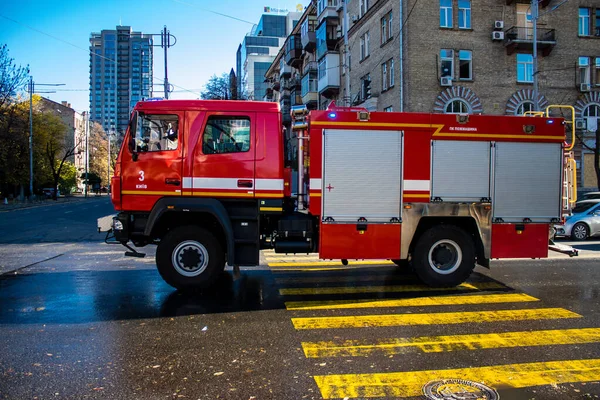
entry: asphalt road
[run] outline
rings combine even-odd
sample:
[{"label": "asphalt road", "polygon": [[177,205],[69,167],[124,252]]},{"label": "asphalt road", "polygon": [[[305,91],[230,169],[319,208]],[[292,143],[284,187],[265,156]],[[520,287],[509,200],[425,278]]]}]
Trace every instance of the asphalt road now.
[{"label": "asphalt road", "polygon": [[[548,260],[515,260],[493,263],[491,270],[479,268],[468,283],[456,289],[441,291],[420,287],[411,274],[388,264],[337,266],[298,257],[296,263],[282,263],[275,255],[266,253],[263,258],[270,266],[243,269],[241,278],[233,280],[231,273],[225,274],[213,290],[197,295],[184,295],[167,286],[156,272],[151,248],[146,259],[124,258],[122,248],[105,245],[82,229],[105,211],[103,200],[88,204],[87,212],[43,209],[39,227],[53,225],[50,214],[72,223],[69,233],[74,241],[31,243],[22,235],[18,241],[1,245],[2,259],[15,259],[14,252],[31,252],[43,260],[0,277],[0,398],[13,399],[218,399],[420,398],[424,384],[437,379],[467,379],[493,386],[502,399],[585,399],[600,398],[600,259],[591,252],[575,259],[560,255]],[[53,237],[32,230],[41,240]],[[5,213],[0,214],[2,233],[5,226]],[[593,250],[597,242],[585,242]],[[7,243],[5,232],[0,240]]]}]

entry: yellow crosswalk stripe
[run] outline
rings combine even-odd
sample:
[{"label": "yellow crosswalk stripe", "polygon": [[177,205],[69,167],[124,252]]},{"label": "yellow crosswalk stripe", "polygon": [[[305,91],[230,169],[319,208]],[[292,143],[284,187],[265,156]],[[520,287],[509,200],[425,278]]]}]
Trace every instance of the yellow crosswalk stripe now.
[{"label": "yellow crosswalk stripe", "polygon": [[323,317],[291,318],[295,328],[299,330],[310,329],[360,328],[365,327],[378,327],[420,325],[433,325],[492,322],[505,321],[536,320],[571,318],[580,318],[580,315],[562,308],[542,308],[538,309],[503,310],[493,311],[459,312],[437,313],[407,314],[396,314],[353,316]]},{"label": "yellow crosswalk stripe", "polygon": [[[268,266],[276,268],[279,267],[290,267],[297,266],[301,267],[308,266],[337,266],[342,265],[340,261],[317,261],[315,262],[280,262],[268,263]],[[363,261],[349,261],[347,265],[395,265],[392,261],[386,260],[367,260]]]},{"label": "yellow crosswalk stripe", "polygon": [[344,286],[332,287],[300,288],[283,288],[279,290],[281,295],[319,295],[342,294],[373,293],[397,293],[401,292],[432,291],[455,291],[476,290],[499,289],[505,289],[507,286],[494,282],[475,282],[471,283],[464,283],[455,287],[445,288],[435,288],[420,284],[404,285],[380,286],[354,286],[348,287]]},{"label": "yellow crosswalk stripe", "polygon": [[440,379],[462,379],[485,383],[488,386],[499,388],[520,388],[554,384],[588,382],[600,380],[600,359],[587,359],[500,365],[494,366],[408,372],[332,375],[314,377],[324,399],[341,398],[390,397],[416,397],[422,395],[422,387],[430,381]]},{"label": "yellow crosswalk stripe", "polygon": [[391,307],[435,306],[454,305],[483,304],[505,303],[514,302],[527,302],[540,301],[536,298],[525,294],[517,293],[515,294],[497,294],[475,295],[465,295],[415,298],[399,299],[367,299],[345,300],[315,301],[295,301],[285,302],[285,305],[288,310],[305,310],[328,309],[343,309],[366,308]]},{"label": "yellow crosswalk stripe", "polygon": [[376,353],[382,353],[386,355],[404,354],[414,352],[434,353],[455,351],[536,346],[596,343],[600,341],[600,328],[584,328],[578,329],[525,331],[498,333],[438,336],[428,336],[405,338],[384,339],[375,341],[363,340],[330,341],[314,342],[303,342],[302,347],[307,358],[338,357],[366,356]]}]

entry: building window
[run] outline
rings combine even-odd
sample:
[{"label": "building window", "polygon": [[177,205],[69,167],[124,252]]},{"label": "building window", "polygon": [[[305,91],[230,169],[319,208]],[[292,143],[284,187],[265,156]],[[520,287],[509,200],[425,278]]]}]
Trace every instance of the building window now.
[{"label": "building window", "polygon": [[393,106],[391,106],[384,108],[383,112],[384,111],[385,112],[393,112]]},{"label": "building window", "polygon": [[600,8],[598,8],[596,9],[595,18],[595,36],[600,36]]},{"label": "building window", "polygon": [[517,82],[524,83],[533,83],[533,58],[531,54],[517,54]]},{"label": "building window", "polygon": [[461,29],[471,29],[471,0],[458,0],[458,27]]},{"label": "building window", "polygon": [[589,8],[585,8],[581,7],[583,8],[579,8],[579,15],[578,34],[581,36],[589,36],[590,34],[590,10]]},{"label": "building window", "polygon": [[531,101],[523,101],[515,110],[515,115],[523,115],[526,113],[524,112],[533,111],[534,109],[534,103]]},{"label": "building window", "polygon": [[590,58],[588,57],[579,57],[578,61],[579,79],[579,83],[584,84],[590,84]]},{"label": "building window", "polygon": [[392,39],[392,12],[390,11],[389,13],[384,16],[381,20],[381,44],[385,44],[386,43],[390,40]]},{"label": "building window", "polygon": [[452,28],[452,0],[440,0],[440,27],[445,28]]},{"label": "building window", "polygon": [[582,116],[587,118],[588,117],[600,117],[600,105],[594,104],[588,104],[582,112]]},{"label": "building window", "polygon": [[459,50],[459,80],[473,80],[472,71],[472,51],[466,50]]},{"label": "building window", "polygon": [[595,60],[595,84],[596,86],[600,86],[600,57],[596,57]]},{"label": "building window", "polygon": [[455,99],[451,101],[446,105],[445,112],[449,114],[465,114],[470,113],[470,110],[468,104],[464,101],[459,99]]},{"label": "building window", "polygon": [[382,64],[382,91],[386,91],[394,86],[394,64],[393,59],[391,59]]},{"label": "building window", "polygon": [[361,84],[361,98],[363,101],[371,97],[371,79],[370,74],[367,74],[360,78]]},{"label": "building window", "polygon": [[368,57],[369,55],[369,31],[368,31],[360,37],[360,56],[361,61]]},{"label": "building window", "polygon": [[368,11],[369,7],[369,0],[360,0],[359,18],[360,17],[361,17]]},{"label": "building window", "polygon": [[440,53],[441,67],[441,77],[453,77],[453,68],[454,70],[453,63],[454,59],[453,58],[454,54],[452,49],[442,49]]}]

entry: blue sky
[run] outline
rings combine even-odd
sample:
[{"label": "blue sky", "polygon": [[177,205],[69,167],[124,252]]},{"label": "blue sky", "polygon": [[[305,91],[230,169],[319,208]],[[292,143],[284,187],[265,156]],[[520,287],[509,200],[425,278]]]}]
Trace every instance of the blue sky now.
[{"label": "blue sky", "polygon": [[[55,101],[67,100],[78,112],[89,109],[89,61],[88,50],[90,33],[114,28],[119,24],[131,26],[135,31],[159,34],[165,24],[172,35],[177,36],[177,44],[169,49],[168,58],[169,81],[178,86],[194,91],[199,91],[213,74],[219,75],[235,67],[235,57],[238,45],[252,28],[252,24],[215,14],[219,13],[257,24],[266,6],[295,11],[297,4],[307,5],[309,0],[247,0],[243,1],[223,0],[217,1],[195,0],[99,0],[94,2],[83,0],[0,0],[0,44],[7,44],[12,58],[20,65],[29,65],[34,81],[40,83],[64,83],[59,92],[43,95]],[[154,48],[154,77],[162,78],[164,73],[163,50],[159,47]],[[170,98],[197,98],[197,96],[176,87]],[[160,80],[155,79],[155,96],[163,96]],[[160,44],[160,36],[154,42]]]}]

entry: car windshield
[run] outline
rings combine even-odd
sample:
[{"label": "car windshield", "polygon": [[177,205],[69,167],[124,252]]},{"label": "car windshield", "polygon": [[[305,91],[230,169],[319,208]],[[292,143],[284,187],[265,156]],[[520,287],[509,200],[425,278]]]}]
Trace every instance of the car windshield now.
[{"label": "car windshield", "polygon": [[586,203],[579,203],[574,207],[572,211],[576,214],[585,212],[593,207],[599,203],[592,202],[588,202],[590,203],[584,202]]}]

